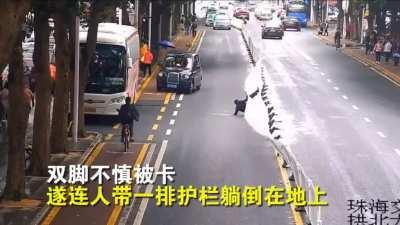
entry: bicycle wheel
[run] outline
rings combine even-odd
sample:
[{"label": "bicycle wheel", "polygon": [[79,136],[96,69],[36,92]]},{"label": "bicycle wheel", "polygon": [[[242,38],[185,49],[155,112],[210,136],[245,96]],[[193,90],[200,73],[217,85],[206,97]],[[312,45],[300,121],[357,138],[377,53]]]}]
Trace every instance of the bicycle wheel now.
[{"label": "bicycle wheel", "polygon": [[128,135],[125,135],[124,140],[124,151],[127,152],[128,151],[129,143]]}]

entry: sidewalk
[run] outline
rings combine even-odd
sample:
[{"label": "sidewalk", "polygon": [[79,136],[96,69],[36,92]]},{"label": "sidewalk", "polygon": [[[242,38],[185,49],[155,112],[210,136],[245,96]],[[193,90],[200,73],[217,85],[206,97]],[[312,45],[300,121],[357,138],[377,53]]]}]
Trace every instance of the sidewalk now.
[{"label": "sidewalk", "polygon": [[[400,66],[394,66],[392,58],[386,63],[384,57],[381,57],[381,62],[376,64],[375,60],[375,56],[373,54],[365,55],[365,47],[361,44],[351,40],[343,39],[342,40],[343,45],[341,51],[348,56],[351,57],[382,76],[389,80],[396,85],[400,86]],[[325,36],[317,35],[317,28],[314,33],[314,36],[321,40],[323,42],[330,46],[334,46],[334,30],[330,30],[329,35]]]},{"label": "sidewalk", "polygon": [[[0,224],[4,225],[13,224],[30,224],[33,219],[45,205],[46,201],[47,185],[47,177],[27,176],[25,177],[26,183],[26,188],[27,198],[19,202],[7,201],[0,202]],[[87,158],[103,137],[99,133],[89,132],[88,138],[80,138],[76,144],[69,138],[67,144],[69,151],[68,153],[58,154],[51,154],[50,159],[50,165],[62,165],[79,164],[86,158]],[[7,163],[7,152],[6,148],[0,148],[0,196],[4,190],[6,177]],[[1,146],[5,146],[4,138],[2,139]]]},{"label": "sidewalk", "polygon": [[[9,207],[2,210],[0,209],[0,224],[10,225],[13,224],[73,224],[77,225],[84,224],[117,224],[119,219],[123,216],[125,207],[117,206],[111,201],[111,205],[107,207],[101,203],[94,206],[82,207],[71,206],[63,207],[51,207],[46,204],[47,200],[46,194],[47,192],[47,185],[41,188],[43,191],[39,195],[38,201],[28,203],[32,205],[29,209],[21,207],[17,209]],[[112,168],[116,164],[120,165],[125,164],[133,166],[141,165],[149,150],[150,142],[137,142],[131,143],[127,153],[123,151],[123,146],[119,143],[120,135],[120,130],[113,127],[112,132],[105,135],[101,142],[93,148],[93,150],[81,157],[79,162],[89,166],[92,165],[108,165]],[[144,78],[138,88],[135,101],[146,101],[147,92],[153,92],[150,87],[154,86],[155,80],[159,70],[159,65],[155,63],[152,71],[152,75]],[[176,49],[187,50],[193,50],[203,31],[200,28],[198,34],[194,39],[188,36],[178,36],[175,40]],[[98,184],[90,182],[85,185],[88,189],[89,200],[96,195]],[[106,182],[102,185],[105,196],[108,200],[112,200],[111,196],[107,194],[112,192],[112,182]],[[160,93],[159,100],[164,102],[164,96],[169,93]],[[76,164],[77,160],[68,160],[68,164]],[[142,114],[140,122],[146,124],[143,120],[146,116]],[[144,133],[151,129],[146,126]],[[24,217],[24,221],[20,220]],[[41,179],[46,180],[46,178]]]}]

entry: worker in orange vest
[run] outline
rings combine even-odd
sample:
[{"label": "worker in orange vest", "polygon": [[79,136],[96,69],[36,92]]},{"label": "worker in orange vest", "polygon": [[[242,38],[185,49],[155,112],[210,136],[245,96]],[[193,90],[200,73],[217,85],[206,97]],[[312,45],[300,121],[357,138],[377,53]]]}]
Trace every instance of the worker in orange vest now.
[{"label": "worker in orange vest", "polygon": [[144,73],[146,77],[147,73],[146,73],[148,70],[148,74],[151,75],[151,67],[153,60],[153,55],[150,50],[151,49],[147,49],[144,53],[143,57],[142,58],[142,62],[144,66]]}]

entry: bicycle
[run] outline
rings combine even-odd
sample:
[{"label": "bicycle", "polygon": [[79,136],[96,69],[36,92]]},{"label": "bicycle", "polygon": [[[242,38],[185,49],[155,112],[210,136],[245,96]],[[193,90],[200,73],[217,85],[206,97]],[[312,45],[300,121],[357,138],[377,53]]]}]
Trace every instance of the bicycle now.
[{"label": "bicycle", "polygon": [[128,124],[124,124],[122,130],[123,128],[123,135],[124,151],[126,152],[128,151],[130,138],[131,136],[129,126]]}]

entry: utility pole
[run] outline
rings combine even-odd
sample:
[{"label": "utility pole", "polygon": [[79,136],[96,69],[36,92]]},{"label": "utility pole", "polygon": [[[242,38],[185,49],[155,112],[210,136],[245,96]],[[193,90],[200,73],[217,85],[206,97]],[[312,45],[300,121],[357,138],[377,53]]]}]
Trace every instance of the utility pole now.
[{"label": "utility pole", "polygon": [[148,47],[151,51],[151,45],[152,29],[152,1],[150,1],[149,4],[149,11],[148,26]]},{"label": "utility pole", "polygon": [[134,25],[136,26],[137,29],[139,26],[139,0],[135,0],[135,21]]},{"label": "utility pole", "polygon": [[311,6],[309,7],[311,8],[310,11],[311,22],[314,26],[315,22],[315,19],[314,12],[315,14],[314,9],[314,0],[311,0],[310,3]]},{"label": "utility pole", "polygon": [[79,98],[79,56],[80,52],[79,45],[80,21],[79,15],[75,17],[75,41],[74,45],[75,49],[75,57],[74,72],[75,76],[74,77],[74,92],[73,119],[73,131],[72,129],[73,139],[74,143],[77,143],[78,131],[78,126]]},{"label": "utility pole", "polygon": [[117,9],[119,13],[118,24],[121,25],[122,25],[122,8],[119,8]]}]

